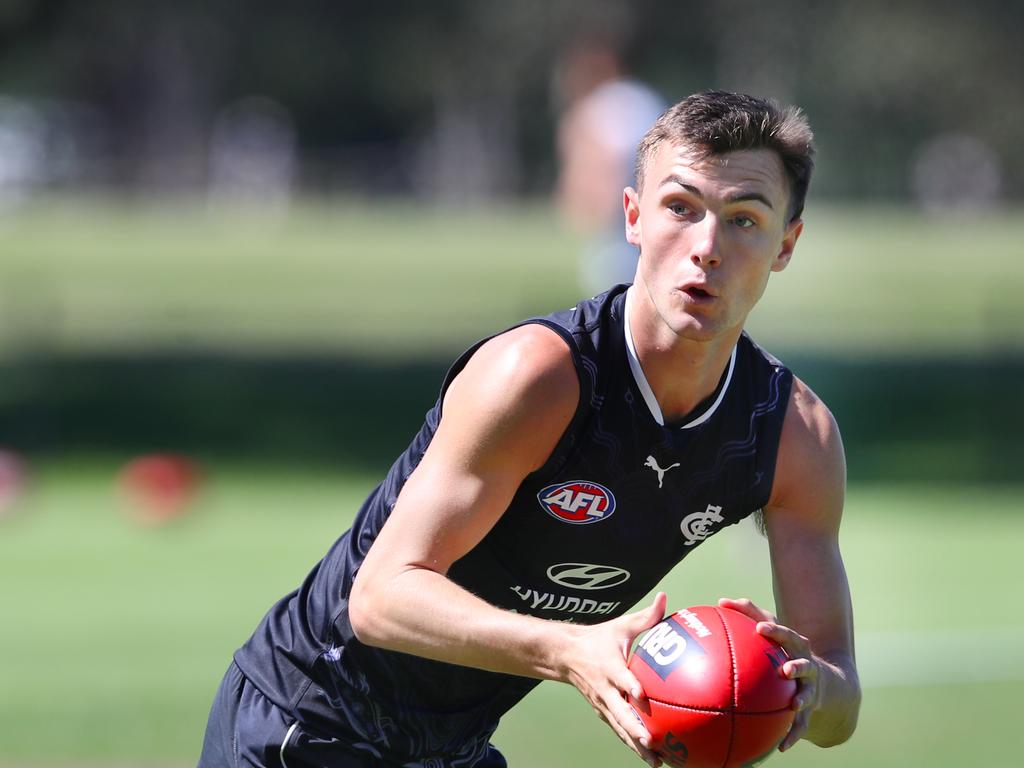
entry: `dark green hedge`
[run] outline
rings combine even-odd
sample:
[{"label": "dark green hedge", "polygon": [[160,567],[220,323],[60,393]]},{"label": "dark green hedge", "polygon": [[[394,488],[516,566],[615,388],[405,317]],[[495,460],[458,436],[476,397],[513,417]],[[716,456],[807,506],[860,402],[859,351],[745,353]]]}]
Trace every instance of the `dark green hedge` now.
[{"label": "dark green hedge", "polygon": [[[435,398],[448,361],[430,360],[388,362],[342,359],[130,358],[23,360],[0,365],[0,444],[33,456],[124,455],[147,451],[179,451],[201,457],[383,469],[407,443]],[[786,362],[828,402],[842,427],[852,480],[948,482],[1013,482],[1022,480],[1024,419],[1024,358],[984,360],[847,361],[789,357]]]}]

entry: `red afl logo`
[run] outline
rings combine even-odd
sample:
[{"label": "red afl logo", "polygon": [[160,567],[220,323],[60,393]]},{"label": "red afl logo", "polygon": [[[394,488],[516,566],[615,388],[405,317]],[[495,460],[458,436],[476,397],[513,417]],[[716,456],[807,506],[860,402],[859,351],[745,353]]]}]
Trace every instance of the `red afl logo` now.
[{"label": "red afl logo", "polygon": [[561,521],[573,524],[587,524],[604,520],[613,514],[616,504],[614,496],[606,487],[587,481],[570,481],[548,486],[541,490],[537,497],[542,507],[551,515]]}]

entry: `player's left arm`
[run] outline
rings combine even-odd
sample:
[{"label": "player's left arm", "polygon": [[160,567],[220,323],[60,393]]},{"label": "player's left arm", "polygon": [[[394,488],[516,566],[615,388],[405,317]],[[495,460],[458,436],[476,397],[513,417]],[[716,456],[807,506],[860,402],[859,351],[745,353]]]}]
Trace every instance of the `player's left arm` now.
[{"label": "player's left arm", "polygon": [[838,541],[845,491],[846,473],[844,451],[836,422],[826,406],[804,383],[795,378],[784,423],[771,498],[763,513],[770,549],[777,618],[747,601],[722,600],[723,604],[743,611],[759,622],[757,631],[783,645],[791,658],[783,667],[783,673],[799,683],[794,705],[797,712],[793,727],[780,746],[785,751],[803,737],[822,747],[846,742],[856,727],[861,695],[855,662],[852,607],[849,587]]}]

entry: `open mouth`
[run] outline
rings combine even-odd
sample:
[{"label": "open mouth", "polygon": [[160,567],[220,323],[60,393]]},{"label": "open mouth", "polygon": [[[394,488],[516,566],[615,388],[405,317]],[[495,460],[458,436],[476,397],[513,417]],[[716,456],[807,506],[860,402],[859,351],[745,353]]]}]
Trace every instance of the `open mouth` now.
[{"label": "open mouth", "polygon": [[704,289],[696,286],[692,286],[684,289],[685,293],[686,293],[693,298],[702,299],[710,298],[711,294]]}]

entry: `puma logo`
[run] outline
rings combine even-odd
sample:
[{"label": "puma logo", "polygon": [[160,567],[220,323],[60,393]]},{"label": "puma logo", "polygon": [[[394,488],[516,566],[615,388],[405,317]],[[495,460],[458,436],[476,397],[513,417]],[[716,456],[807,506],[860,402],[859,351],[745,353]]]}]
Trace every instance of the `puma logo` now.
[{"label": "puma logo", "polygon": [[672,469],[680,466],[679,462],[671,464],[671,465],[665,468],[661,468],[653,456],[649,455],[646,460],[645,466],[650,468],[656,472],[658,476],[658,480],[659,488],[662,488],[663,480],[665,473]]}]

